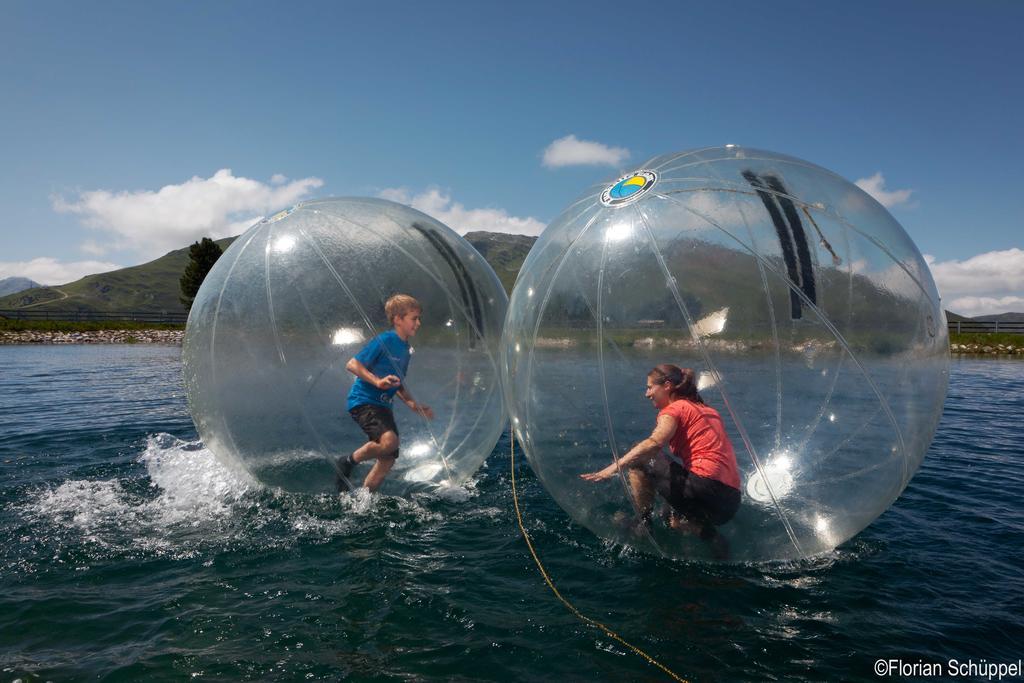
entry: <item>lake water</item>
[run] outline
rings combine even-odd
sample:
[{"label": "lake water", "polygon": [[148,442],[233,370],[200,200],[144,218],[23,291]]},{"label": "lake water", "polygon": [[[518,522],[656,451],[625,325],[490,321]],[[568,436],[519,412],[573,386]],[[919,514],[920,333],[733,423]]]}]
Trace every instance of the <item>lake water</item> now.
[{"label": "lake water", "polygon": [[[0,666],[3,680],[221,680],[663,680],[663,673],[571,615],[547,590],[519,534],[512,506],[507,435],[468,486],[409,498],[274,494],[228,473],[198,441],[181,386],[180,348],[157,346],[0,346]],[[917,662],[1015,662],[1024,655],[1024,451],[1020,425],[1024,408],[1024,361],[953,360],[949,395],[938,433],[920,470],[896,504],[855,539],[821,558],[784,564],[715,566],[660,559],[602,542],[562,513],[520,459],[520,501],[538,552],[559,588],[585,614],[602,622],[682,676],[692,680],[878,680],[873,669],[878,658]]]}]

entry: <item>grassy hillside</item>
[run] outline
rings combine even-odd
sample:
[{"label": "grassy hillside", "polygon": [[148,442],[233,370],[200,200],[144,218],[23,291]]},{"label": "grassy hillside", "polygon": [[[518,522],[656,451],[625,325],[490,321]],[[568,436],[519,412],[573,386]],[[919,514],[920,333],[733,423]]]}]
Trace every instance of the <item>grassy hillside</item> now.
[{"label": "grassy hillside", "polygon": [[[188,262],[188,247],[171,252],[151,262],[106,273],[91,275],[71,283],[50,287],[41,286],[0,297],[0,309],[30,308],[36,310],[100,312],[171,313],[184,313],[180,300],[179,280]],[[524,236],[482,232],[468,233],[466,238],[494,268],[506,290],[510,292],[522,262],[536,238]],[[232,237],[216,241],[225,251],[236,238]]]},{"label": "grassy hillside", "polygon": [[480,253],[496,272],[506,291],[510,294],[518,273],[527,254],[537,238],[529,236],[487,232],[470,232],[465,235],[465,239]]},{"label": "grassy hillside", "polygon": [[[0,298],[0,309],[28,308],[38,310],[156,313],[184,313],[179,297],[179,280],[188,262],[188,250],[187,246],[146,264],[86,277],[66,285],[33,288]],[[728,305],[737,319],[757,320],[765,304],[758,271],[752,259],[728,249],[708,248],[695,252],[680,245],[664,255],[673,272],[688,274],[680,283],[680,292],[697,318]],[[619,291],[618,306],[609,306],[607,314],[625,325],[640,320],[665,320],[667,328],[683,329],[675,304],[668,295],[657,269],[627,268],[620,274],[613,267],[607,275]],[[537,238],[527,236],[473,231],[464,236],[494,269],[506,290],[510,292],[524,260]],[[855,277],[853,285],[853,315],[855,319],[872,322],[873,327],[900,329],[900,321],[884,319],[897,309],[887,294],[862,278]],[[586,306],[569,289],[552,301],[552,310],[562,310],[566,316],[560,323],[571,329],[592,317]],[[828,281],[838,278],[844,282],[847,275],[824,267],[819,274],[824,291],[845,292],[847,287],[828,286]],[[775,309],[783,313],[789,309],[788,293],[778,289],[773,296]],[[824,301],[826,308],[843,309],[845,301]],[[579,291],[592,289],[594,283],[580,281]],[[217,241],[225,250],[236,238]],[[948,320],[967,319],[947,311]]]},{"label": "grassy hillside", "polygon": [[[37,310],[81,311],[98,312],[181,313],[185,311],[180,301],[179,281],[189,260],[188,247],[171,252],[151,262],[110,272],[90,275],[71,283],[50,287],[38,287],[0,298],[0,309],[31,308]],[[217,240],[218,245],[225,250],[235,238]]]},{"label": "grassy hillside", "polygon": [[945,314],[948,322],[967,321],[971,320],[971,318],[954,313],[948,310],[945,310]]}]

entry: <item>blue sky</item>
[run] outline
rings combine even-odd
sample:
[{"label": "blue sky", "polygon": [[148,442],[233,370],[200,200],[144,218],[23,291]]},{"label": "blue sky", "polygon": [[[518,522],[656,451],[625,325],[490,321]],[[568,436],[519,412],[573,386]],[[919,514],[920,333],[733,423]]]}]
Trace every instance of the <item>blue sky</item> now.
[{"label": "blue sky", "polygon": [[[406,200],[458,228],[537,232],[584,187],[661,153],[730,142],[798,156],[886,192],[890,209],[932,263],[943,297],[969,313],[1024,309],[1024,205],[1021,131],[1024,4],[1011,2],[747,3],[311,3],[8,2],[0,6],[0,276],[23,275],[55,285],[95,271],[140,263],[209,233],[238,234],[249,220],[301,198],[336,195],[382,195]],[[545,149],[557,159],[594,162],[546,166]],[[597,144],[575,149],[563,142],[569,137]]]}]

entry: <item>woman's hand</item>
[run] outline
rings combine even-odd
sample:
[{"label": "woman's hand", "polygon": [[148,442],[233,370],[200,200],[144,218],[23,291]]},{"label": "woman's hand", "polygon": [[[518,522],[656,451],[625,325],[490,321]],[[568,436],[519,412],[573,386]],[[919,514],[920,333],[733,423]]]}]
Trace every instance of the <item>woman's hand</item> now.
[{"label": "woman's hand", "polygon": [[603,469],[592,473],[585,473],[580,475],[580,478],[586,481],[593,482],[600,482],[612,478],[617,472],[619,468],[617,463],[614,463]]},{"label": "woman's hand", "polygon": [[670,415],[661,415],[657,420],[656,426],[651,436],[636,445],[620,458],[607,467],[596,472],[581,474],[580,477],[586,481],[593,482],[598,482],[612,478],[620,469],[635,467],[642,457],[656,454],[664,445],[668,444],[676,431],[677,423],[675,418]]}]

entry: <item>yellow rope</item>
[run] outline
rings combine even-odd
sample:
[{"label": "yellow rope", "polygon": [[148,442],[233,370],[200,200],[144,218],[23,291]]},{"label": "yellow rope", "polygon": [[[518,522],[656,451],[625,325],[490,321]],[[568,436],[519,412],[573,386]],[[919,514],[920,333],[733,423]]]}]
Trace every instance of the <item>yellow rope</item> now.
[{"label": "yellow rope", "polygon": [[531,539],[524,525],[519,504],[516,485],[515,436],[514,429],[510,429],[511,445],[511,478],[514,506],[517,518],[518,525],[532,557],[538,568],[544,580],[555,596],[570,612],[587,625],[602,631],[609,637],[613,639],[661,670],[673,679],[681,683],[688,683],[687,681],[643,651],[626,641],[604,624],[588,617],[583,614],[558,591],[536,552]]}]

